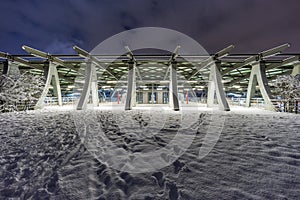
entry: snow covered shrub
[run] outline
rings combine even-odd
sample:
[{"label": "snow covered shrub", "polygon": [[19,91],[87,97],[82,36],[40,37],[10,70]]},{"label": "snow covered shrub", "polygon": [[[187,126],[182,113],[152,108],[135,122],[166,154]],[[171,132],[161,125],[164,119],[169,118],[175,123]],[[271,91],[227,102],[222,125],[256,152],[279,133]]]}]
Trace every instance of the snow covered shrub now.
[{"label": "snow covered shrub", "polygon": [[29,107],[34,106],[41,94],[43,90],[44,86],[44,78],[40,76],[36,76],[28,72],[24,72],[18,76],[14,75],[0,75],[0,112],[18,111],[23,110],[29,109]]}]

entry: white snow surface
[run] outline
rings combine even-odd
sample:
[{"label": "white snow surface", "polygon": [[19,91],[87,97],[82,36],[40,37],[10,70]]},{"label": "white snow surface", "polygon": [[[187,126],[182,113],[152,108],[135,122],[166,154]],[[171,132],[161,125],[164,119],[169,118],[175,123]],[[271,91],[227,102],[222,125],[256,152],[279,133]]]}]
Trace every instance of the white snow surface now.
[{"label": "white snow surface", "polygon": [[[82,143],[81,136],[74,122],[74,116],[84,116],[81,112],[73,111],[71,107],[49,107],[42,110],[14,113],[6,113],[0,114],[0,199],[105,199],[109,200],[126,199],[181,199],[185,200],[200,199],[300,199],[300,115],[281,113],[277,113],[251,108],[233,107],[231,112],[216,112],[212,109],[200,108],[198,112],[197,127],[196,135],[190,147],[177,159],[168,166],[151,172],[139,173],[130,173],[111,168],[108,163],[98,158]],[[119,127],[116,121],[108,120],[109,116],[113,116],[122,111],[109,110],[106,106],[93,111],[85,111],[85,115],[91,112],[99,117],[99,123],[107,136],[115,145],[129,152],[148,152],[165,146],[174,138],[176,131],[180,126],[175,114],[168,117],[162,131],[157,134],[137,138],[130,136],[137,130],[126,128],[126,123]],[[198,154],[212,119],[217,119],[225,116],[224,126],[216,144],[205,158],[199,159]],[[132,118],[134,114],[139,113],[139,125],[146,126],[150,121],[143,113],[149,111],[145,108],[138,109],[128,112],[123,111],[122,116]],[[160,119],[158,114],[156,121]]]}]

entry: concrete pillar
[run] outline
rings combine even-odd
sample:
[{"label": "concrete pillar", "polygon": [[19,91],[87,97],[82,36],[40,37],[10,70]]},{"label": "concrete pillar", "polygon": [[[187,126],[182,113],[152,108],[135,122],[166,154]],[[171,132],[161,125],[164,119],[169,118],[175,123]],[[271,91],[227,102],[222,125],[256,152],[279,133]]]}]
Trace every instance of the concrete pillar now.
[{"label": "concrete pillar", "polygon": [[155,99],[154,92],[154,84],[152,84],[151,89],[151,104],[154,104]]},{"label": "concrete pillar", "polygon": [[80,97],[79,101],[77,105],[77,110],[81,110],[86,108],[91,91],[92,93],[92,98],[93,106],[98,106],[99,104],[98,90],[97,77],[95,65],[89,60],[88,60],[86,64],[85,76],[85,80],[83,90]]},{"label": "concrete pillar", "polygon": [[48,93],[49,89],[52,84],[53,87],[54,95],[57,97],[59,106],[62,106],[62,100],[61,91],[58,74],[57,69],[55,64],[51,62],[45,62],[44,67],[44,75],[46,80],[44,89],[35,107],[36,108],[42,108],[44,104],[44,101]]},{"label": "concrete pillar", "polygon": [[162,104],[163,102],[163,92],[162,91],[158,91],[157,94],[157,100],[158,104]]},{"label": "concrete pillar", "polygon": [[247,93],[246,106],[250,107],[251,105],[251,98],[254,97],[256,86],[258,82],[259,88],[260,90],[264,100],[267,105],[267,109],[270,110],[274,110],[275,108],[271,100],[272,98],[272,96],[266,75],[266,68],[265,63],[264,61],[260,61],[252,66],[251,74],[250,75]]},{"label": "concrete pillar", "polygon": [[291,75],[296,76],[298,74],[300,74],[300,64],[298,64],[294,66],[293,70]]},{"label": "concrete pillar", "polygon": [[143,92],[143,104],[148,104],[148,92]]},{"label": "concrete pillar", "polygon": [[19,76],[20,74],[20,73],[19,69],[18,64],[15,63],[11,61],[6,60],[6,61],[3,62],[3,67],[2,74],[8,75]]},{"label": "concrete pillar", "polygon": [[[92,100],[94,108],[95,107],[99,106],[99,100],[98,89],[98,85],[97,78],[93,78],[91,84]],[[93,72],[93,76],[96,76],[96,70],[94,74]]]},{"label": "concrete pillar", "polygon": [[127,92],[125,104],[125,110],[131,110],[136,104],[136,81],[135,66],[135,62],[129,62],[128,76],[127,85]]},{"label": "concrete pillar", "polygon": [[209,107],[213,107],[214,103],[214,98],[216,94],[218,104],[220,109],[221,110],[226,111],[230,111],[230,108],[228,103],[226,97],[223,84],[222,81],[222,77],[220,73],[220,69],[221,63],[220,61],[216,61],[215,63],[211,65],[211,69],[210,71],[208,87],[207,102],[207,106]]},{"label": "concrete pillar", "polygon": [[169,94],[169,104],[172,109],[176,111],[179,111],[179,107],[178,92],[177,72],[177,65],[175,61],[173,61],[169,69],[170,69],[170,77]]}]

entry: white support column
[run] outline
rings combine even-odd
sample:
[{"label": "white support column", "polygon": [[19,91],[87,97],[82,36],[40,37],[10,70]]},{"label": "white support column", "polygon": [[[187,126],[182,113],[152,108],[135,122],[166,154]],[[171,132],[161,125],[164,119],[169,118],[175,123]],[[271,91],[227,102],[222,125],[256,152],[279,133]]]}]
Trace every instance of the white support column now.
[{"label": "white support column", "polygon": [[99,105],[98,88],[97,77],[95,65],[90,60],[86,62],[85,76],[85,80],[83,90],[80,97],[79,101],[77,105],[77,110],[82,110],[86,108],[90,94],[91,92],[92,94],[92,98],[93,106],[95,106],[95,107]]},{"label": "white support column", "polygon": [[20,72],[19,69],[18,64],[15,63],[11,61],[6,60],[3,64],[3,69],[2,74],[17,76],[21,75],[20,74]]},{"label": "white support column", "polygon": [[132,107],[136,106],[136,75],[135,68],[136,66],[135,62],[130,61],[128,64],[129,64],[128,73],[127,88],[127,92],[125,104],[125,110],[131,110],[132,108]]},{"label": "white support column", "polygon": [[51,62],[46,62],[44,68],[44,73],[46,80],[45,86],[43,91],[35,107],[36,108],[42,108],[46,97],[52,82],[53,90],[54,90],[54,94],[58,99],[58,105],[61,106],[62,106],[62,100],[61,91],[58,74],[57,69],[55,64]]},{"label": "white support column", "polygon": [[211,65],[211,69],[210,71],[208,87],[207,102],[207,106],[209,107],[213,107],[214,103],[214,98],[216,94],[218,104],[220,109],[221,110],[226,111],[230,111],[230,108],[228,103],[226,97],[223,84],[222,82],[222,78],[219,68],[220,70],[221,63],[220,61],[216,61]]},{"label": "white support column", "polygon": [[175,61],[173,61],[170,66],[169,68],[170,74],[169,94],[169,104],[171,108],[175,111],[179,111],[179,107],[178,92],[177,72],[177,65]]},{"label": "white support column", "polygon": [[98,107],[99,105],[99,101],[98,86],[97,74],[95,65],[92,62],[92,78],[91,87],[92,99],[93,105],[94,107]]},{"label": "white support column", "polygon": [[250,75],[247,93],[246,106],[249,107],[251,106],[251,98],[254,96],[257,83],[258,83],[260,90],[264,100],[267,105],[268,110],[274,110],[275,108],[271,100],[272,98],[272,96],[266,75],[266,69],[265,62],[261,61],[252,66],[251,74]]},{"label": "white support column", "polygon": [[300,74],[300,64],[296,64],[296,66],[295,64],[292,72],[291,75],[296,76],[298,74]]}]

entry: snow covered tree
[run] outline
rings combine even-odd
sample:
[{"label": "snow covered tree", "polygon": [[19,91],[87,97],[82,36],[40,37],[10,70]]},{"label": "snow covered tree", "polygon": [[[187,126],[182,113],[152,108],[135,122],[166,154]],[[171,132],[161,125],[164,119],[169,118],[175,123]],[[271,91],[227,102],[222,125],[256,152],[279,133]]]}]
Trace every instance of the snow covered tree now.
[{"label": "snow covered tree", "polygon": [[17,111],[27,109],[30,105],[34,106],[43,91],[44,83],[44,78],[40,76],[36,76],[28,72],[24,72],[18,76],[14,75],[0,75],[0,112]]},{"label": "snow covered tree", "polygon": [[300,74],[299,74],[295,76],[291,75],[287,75],[277,76],[277,78],[274,84],[275,88],[275,93],[276,95],[281,97],[282,100],[287,108],[288,111],[292,111],[290,110],[293,109],[293,105],[296,105],[300,97]]},{"label": "snow covered tree", "polygon": [[278,76],[275,82],[275,91],[277,95],[281,96],[282,99],[291,100],[295,99],[296,98],[300,98],[300,76],[299,74],[295,76],[291,75],[286,75]]}]

